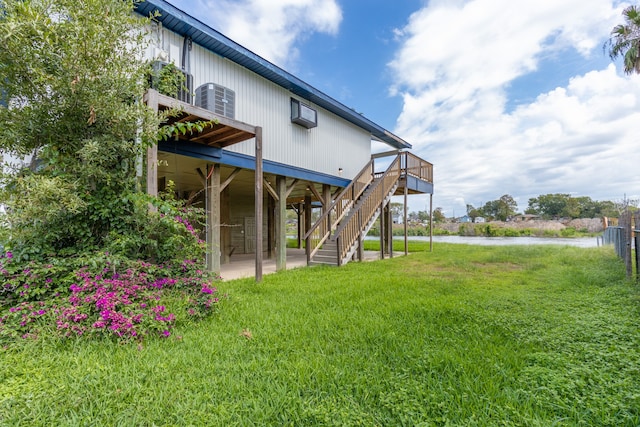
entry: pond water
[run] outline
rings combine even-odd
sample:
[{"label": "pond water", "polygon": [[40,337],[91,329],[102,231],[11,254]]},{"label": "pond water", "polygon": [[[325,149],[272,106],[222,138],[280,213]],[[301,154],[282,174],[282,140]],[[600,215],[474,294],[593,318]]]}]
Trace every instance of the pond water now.
[{"label": "pond water", "polygon": [[[570,238],[556,238],[534,237],[491,237],[461,236],[451,235],[449,236],[433,236],[433,241],[436,242],[465,244],[484,245],[532,245],[541,244],[564,245],[580,247],[598,247],[598,237]],[[429,241],[429,236],[410,236],[407,240],[422,241]],[[374,240],[379,239],[379,237],[367,236],[367,240]],[[403,237],[395,237],[394,239],[403,241]]]}]

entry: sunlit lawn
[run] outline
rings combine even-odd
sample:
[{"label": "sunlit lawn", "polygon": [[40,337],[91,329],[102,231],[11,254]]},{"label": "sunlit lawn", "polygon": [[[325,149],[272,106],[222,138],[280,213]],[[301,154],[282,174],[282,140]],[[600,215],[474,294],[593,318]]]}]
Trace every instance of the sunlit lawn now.
[{"label": "sunlit lawn", "polygon": [[304,268],[266,276],[259,286],[249,279],[222,283],[220,289],[229,295],[216,316],[177,331],[170,340],[152,339],[141,345],[45,339],[4,348],[0,354],[0,425],[198,425],[328,425],[399,426],[406,425],[633,426],[640,425],[640,302],[638,286],[624,280],[624,268],[610,250],[544,246],[493,247],[435,244],[433,252],[415,252],[429,246],[412,244],[410,256],[369,263],[352,263],[342,268]]}]

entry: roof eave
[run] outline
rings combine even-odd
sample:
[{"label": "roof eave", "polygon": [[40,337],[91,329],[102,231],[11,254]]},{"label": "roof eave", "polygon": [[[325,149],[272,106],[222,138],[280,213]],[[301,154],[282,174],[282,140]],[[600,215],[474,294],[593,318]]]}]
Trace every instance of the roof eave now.
[{"label": "roof eave", "polygon": [[397,149],[411,149],[410,144],[360,114],[270,62],[235,42],[202,22],[163,0],[146,0],[135,5],[136,10],[140,15],[148,16],[157,10],[161,16],[154,18],[161,22],[164,27],[184,37],[190,37],[194,42],[219,55],[255,73],[301,97],[327,110],[349,122],[361,128],[370,132],[373,137]]}]

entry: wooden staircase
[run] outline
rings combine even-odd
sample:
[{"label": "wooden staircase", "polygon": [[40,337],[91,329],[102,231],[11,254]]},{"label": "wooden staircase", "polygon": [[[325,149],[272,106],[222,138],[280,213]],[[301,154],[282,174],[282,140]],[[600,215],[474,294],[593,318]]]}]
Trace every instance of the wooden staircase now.
[{"label": "wooden staircase", "polygon": [[385,172],[378,174],[373,172],[373,158],[354,179],[337,197],[305,235],[307,261],[308,265],[330,265],[339,266],[347,263],[355,257],[362,259],[362,240],[397,190],[402,178],[406,178],[411,168],[424,175],[421,179],[432,180],[432,165],[408,153],[394,153],[395,157]]}]

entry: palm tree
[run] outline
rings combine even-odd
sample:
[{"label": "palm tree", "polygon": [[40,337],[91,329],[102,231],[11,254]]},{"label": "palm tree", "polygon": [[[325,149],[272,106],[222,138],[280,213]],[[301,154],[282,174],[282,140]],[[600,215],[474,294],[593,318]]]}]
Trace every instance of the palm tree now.
[{"label": "palm tree", "polygon": [[613,28],[609,41],[605,45],[605,49],[608,45],[609,55],[613,61],[622,56],[624,63],[624,72],[627,74],[635,73],[640,74],[640,7],[636,6],[628,6],[622,13],[626,24],[619,24]]}]

